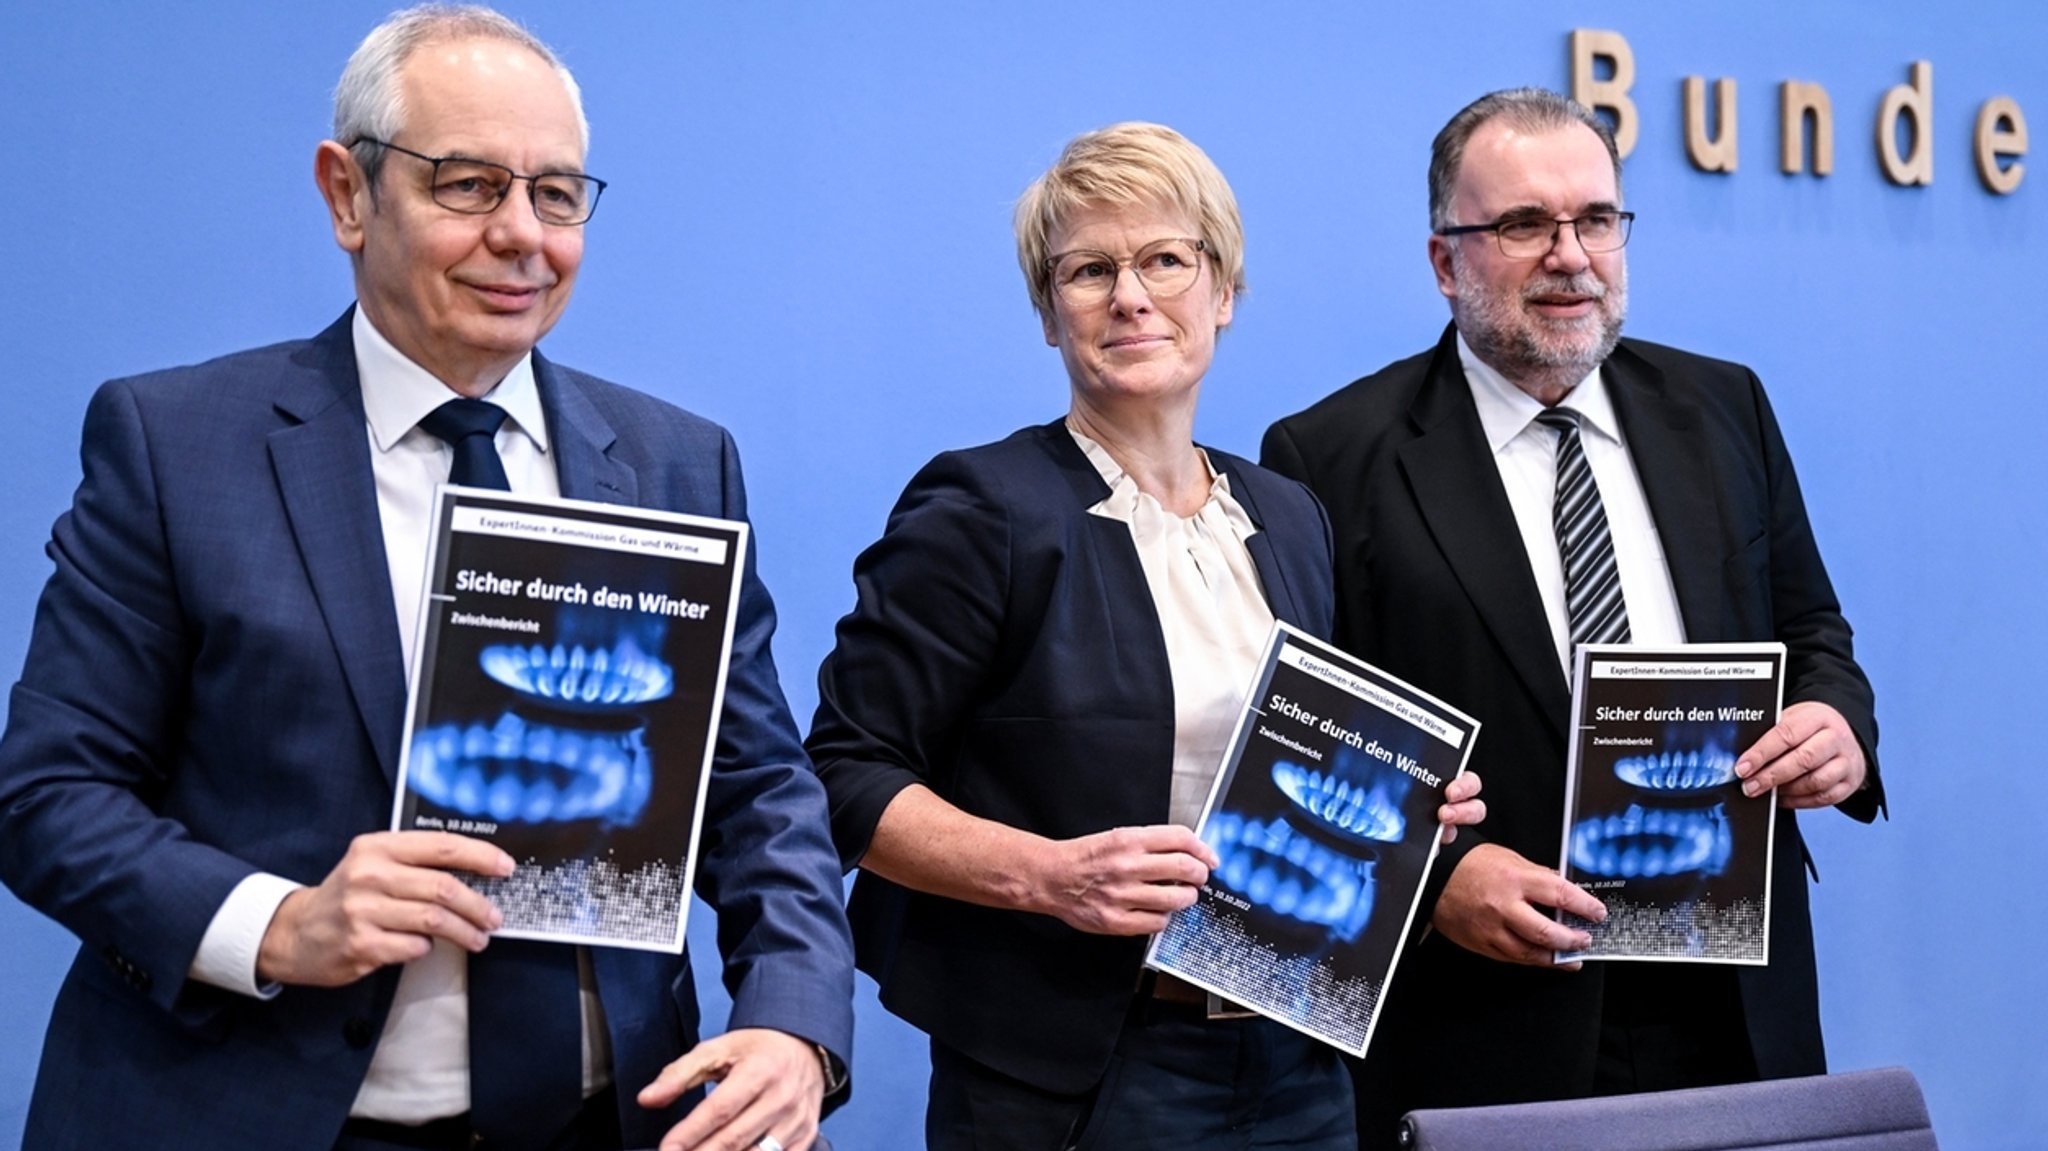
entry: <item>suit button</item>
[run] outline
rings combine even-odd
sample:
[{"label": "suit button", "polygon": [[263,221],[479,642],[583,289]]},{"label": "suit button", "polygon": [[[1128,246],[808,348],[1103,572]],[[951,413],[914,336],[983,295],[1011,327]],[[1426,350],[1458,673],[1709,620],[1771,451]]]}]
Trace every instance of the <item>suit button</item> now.
[{"label": "suit button", "polygon": [[369,1047],[376,1037],[375,1029],[371,1021],[361,1017],[352,1017],[346,1021],[343,1027],[343,1038],[349,1046],[359,1049]]},{"label": "suit button", "polygon": [[103,957],[110,967],[114,971],[133,987],[145,993],[149,991],[152,985],[152,980],[148,973],[122,954],[113,945],[107,945],[102,952]]}]

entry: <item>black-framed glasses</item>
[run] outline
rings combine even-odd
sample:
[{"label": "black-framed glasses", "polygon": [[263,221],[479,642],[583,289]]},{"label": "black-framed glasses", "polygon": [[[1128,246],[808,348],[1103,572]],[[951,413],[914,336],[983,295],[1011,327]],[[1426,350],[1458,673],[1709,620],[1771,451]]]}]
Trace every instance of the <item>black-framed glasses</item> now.
[{"label": "black-framed glasses", "polygon": [[1588,253],[1603,253],[1618,250],[1627,244],[1635,212],[1607,210],[1591,212],[1564,221],[1542,216],[1520,216],[1487,224],[1455,226],[1439,229],[1436,234],[1448,237],[1485,232],[1493,232],[1503,256],[1513,259],[1541,258],[1551,251],[1563,226],[1570,224],[1582,249]]},{"label": "black-framed glasses", "polygon": [[1050,256],[1044,261],[1053,289],[1072,307],[1087,307],[1102,303],[1113,295],[1117,279],[1124,268],[1131,268],[1150,297],[1163,300],[1184,294],[1199,279],[1202,254],[1208,250],[1205,240],[1170,237],[1147,244],[1128,260],[1119,260],[1109,254],[1095,250],[1079,249]]},{"label": "black-framed glasses", "polygon": [[467,158],[431,156],[385,141],[365,136],[357,139],[431,164],[430,189],[434,203],[457,213],[484,215],[494,212],[510,193],[515,181],[526,181],[535,215],[544,223],[559,226],[581,225],[591,217],[607,181],[579,173],[520,174],[500,164]]}]

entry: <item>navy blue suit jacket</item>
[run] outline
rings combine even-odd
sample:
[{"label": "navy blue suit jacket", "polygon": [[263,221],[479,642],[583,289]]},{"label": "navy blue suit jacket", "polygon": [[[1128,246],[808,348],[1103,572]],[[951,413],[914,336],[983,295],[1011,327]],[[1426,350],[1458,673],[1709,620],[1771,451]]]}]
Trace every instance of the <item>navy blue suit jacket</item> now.
[{"label": "navy blue suit jacket", "polygon": [[[17,895],[72,930],[83,944],[55,1002],[27,1127],[28,1147],[330,1148],[356,1094],[392,999],[396,967],[334,990],[292,987],[262,1002],[185,978],[206,926],[233,886],[256,869],[318,884],[357,834],[388,827],[405,707],[405,669],[382,538],[348,314],[317,337],[103,386],[90,404],[83,439],[84,480],[47,549],[54,562],[0,746],[0,875]],[[799,744],[769,656],[774,611],[749,554],[707,810],[697,889],[717,910],[734,1026],[775,1027],[851,1054],[851,956],[821,790]],[[723,429],[647,396],[547,362],[533,362],[564,496],[742,519],[746,513],[738,459]],[[699,1036],[692,978],[685,957],[598,947],[591,954],[609,1026],[627,1144],[651,1144],[681,1112],[644,1113],[630,1097]]]},{"label": "navy blue suit jacket", "polygon": [[[1424,894],[1431,903],[1458,862],[1479,843],[1501,844],[1546,867],[1559,862],[1570,694],[1520,535],[1459,359],[1453,329],[1434,348],[1360,380],[1268,430],[1261,461],[1308,484],[1328,506],[1337,538],[1338,645],[1477,716],[1484,724],[1468,765],[1484,779],[1488,818],[1442,851]],[[1655,520],[1688,638],[1693,642],[1782,641],[1788,650],[1785,702],[1822,701],[1841,711],[1869,754],[1871,788],[1840,805],[1854,818],[1870,821],[1882,805],[1873,699],[1813,536],[1790,456],[1760,382],[1747,368],[1640,341],[1623,340],[1602,370]],[[1410,1109],[1584,1096],[1592,1091],[1605,963],[1568,974],[1485,959],[1433,933],[1409,944],[1359,1080],[1362,1147],[1392,1146],[1400,1115]],[[1780,809],[1773,863],[1769,966],[1736,968],[1755,1063],[1766,1078],[1825,1071],[1799,820]]]},{"label": "navy blue suit jacket", "polygon": [[[838,625],[836,648],[820,672],[820,706],[807,743],[831,799],[834,837],[849,868],[865,854],[883,810],[902,789],[917,782],[969,813],[1058,839],[1168,820],[1174,732],[1173,691],[1163,632],[1128,525],[1087,512],[1110,491],[1060,422],[977,448],[940,455],[909,482],[883,534],[856,562],[857,605]],[[864,872],[849,904],[860,966],[878,980],[884,1005],[920,1029],[989,1066],[1051,1090],[1076,1093],[1099,1080],[1138,983],[1146,939],[1084,934],[1051,917],[976,906],[909,890]],[[1333,611],[1329,527],[1319,505],[1301,486],[1213,448],[1208,454],[1259,531],[1246,543],[1273,614],[1320,637],[1328,636]]]}]

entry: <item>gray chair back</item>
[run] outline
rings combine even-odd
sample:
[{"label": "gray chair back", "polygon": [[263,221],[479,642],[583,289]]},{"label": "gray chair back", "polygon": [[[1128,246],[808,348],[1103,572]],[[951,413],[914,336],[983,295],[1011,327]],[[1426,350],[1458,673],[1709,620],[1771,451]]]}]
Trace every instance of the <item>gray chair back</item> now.
[{"label": "gray chair back", "polygon": [[1406,1116],[1400,1142],[1409,1151],[1787,1151],[1939,1151],[1921,1091],[1913,1075],[1903,1067],[1658,1093],[1500,1106],[1413,1111]]}]

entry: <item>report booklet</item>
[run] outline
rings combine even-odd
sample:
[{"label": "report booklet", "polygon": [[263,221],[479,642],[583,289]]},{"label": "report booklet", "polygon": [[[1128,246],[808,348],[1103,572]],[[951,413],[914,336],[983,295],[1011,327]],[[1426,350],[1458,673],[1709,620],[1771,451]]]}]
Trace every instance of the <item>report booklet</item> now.
[{"label": "report booklet", "polygon": [[1479,724],[1443,702],[1283,623],[1276,624],[1197,830],[1222,859],[1193,905],[1175,914],[1148,951],[1148,964],[1354,1055],[1364,1054],[1420,898],[1423,880],[1438,851],[1438,810],[1449,782],[1464,770]]},{"label": "report booklet", "polygon": [[464,875],[464,881],[493,900],[504,916],[503,936],[681,952],[708,774],[723,700],[748,530],[742,523],[596,503],[518,497],[502,492],[444,485],[435,505],[393,823],[396,830],[442,830],[488,840],[509,853],[518,866],[508,879]]},{"label": "report booklet", "polygon": [[1769,904],[1776,794],[1745,797],[1735,771],[1737,759],[1778,721],[1784,680],[1785,646],[1779,643],[1674,645],[1669,647],[1582,645],[1576,652],[1561,872],[1605,903],[1608,918],[1597,925],[1560,911],[1560,921],[1591,933],[1591,947],[1557,954],[1557,961],[1619,959],[1766,964],[1769,958]]}]

